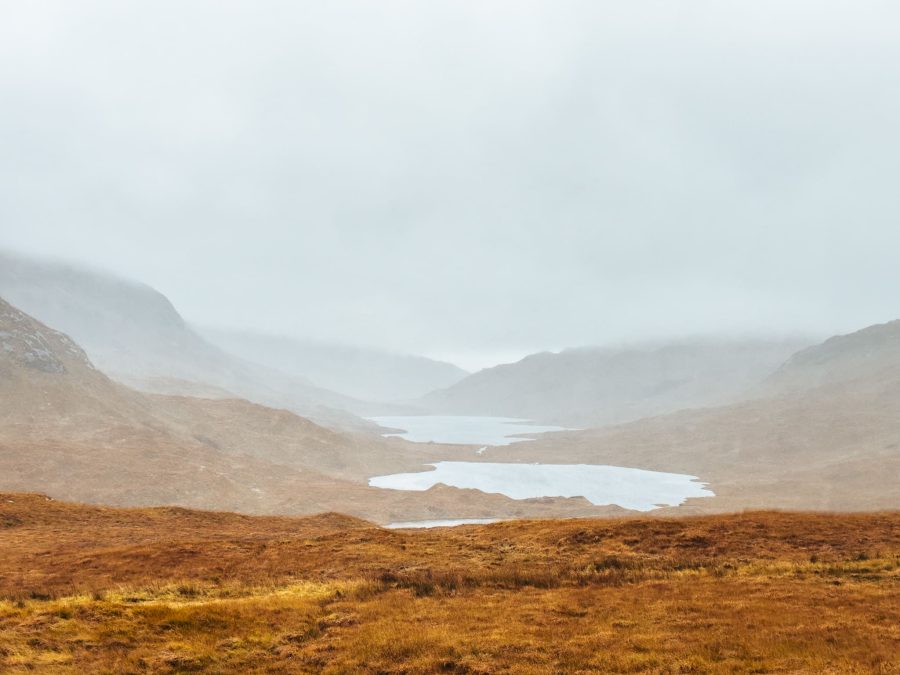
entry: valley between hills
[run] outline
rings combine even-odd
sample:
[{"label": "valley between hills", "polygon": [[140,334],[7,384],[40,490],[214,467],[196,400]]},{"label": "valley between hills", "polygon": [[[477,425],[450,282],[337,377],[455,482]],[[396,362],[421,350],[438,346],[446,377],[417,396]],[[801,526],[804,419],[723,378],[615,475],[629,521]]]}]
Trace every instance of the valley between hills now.
[{"label": "valley between hills", "polygon": [[574,0],[277,0],[21,0],[0,2],[0,675],[900,675],[900,2],[885,0]]},{"label": "valley between hills", "polygon": [[[43,492],[54,498],[123,506],[175,505],[261,514],[298,515],[337,511],[376,522],[629,515],[620,505],[593,504],[578,496],[522,499],[439,484],[423,492],[378,489],[367,483],[372,476],[422,471],[435,462],[526,462],[623,466],[695,476],[715,494],[656,510],[659,515],[717,513],[760,508],[845,511],[890,510],[900,504],[900,321],[798,348],[798,340],[706,341],[620,350],[582,349],[536,356],[468,376],[442,363],[356,351],[348,363],[346,349],[330,360],[334,384],[359,373],[354,393],[383,393],[390,401],[367,401],[323,388],[300,375],[302,345],[241,335],[228,344],[246,351],[235,357],[191,328],[164,297],[148,287],[83,268],[3,254],[0,278],[0,328],[4,344],[0,357],[0,490]],[[478,444],[415,443],[391,436],[368,419],[371,415],[472,413],[478,411],[580,428],[576,431],[540,434],[533,440],[493,447],[485,454]],[[414,386],[439,388],[413,399]],[[265,366],[246,357],[268,353]],[[324,347],[313,353],[323,369]],[[401,384],[391,391],[392,371]]]},{"label": "valley between hills", "polygon": [[[355,351],[354,361],[376,361],[348,395],[304,378],[296,344],[243,335],[230,341],[238,356],[209,342],[152,289],[81,268],[9,258],[0,275],[0,662],[3,672],[75,673],[288,672],[306,673],[900,672],[900,479],[900,321],[801,346],[792,341],[696,342],[615,350],[581,349],[543,355],[469,375],[437,362]],[[622,467],[696,478],[705,495],[654,504],[644,514],[615,501],[554,492],[529,499],[439,483],[425,490],[382,489],[372,477],[421,473],[437,462],[529,466]],[[372,420],[481,412],[569,427],[508,444],[411,442]],[[492,524],[412,530],[383,527],[467,519],[502,520]],[[353,377],[343,350],[333,363],[332,385]],[[271,350],[265,366],[248,359],[253,349]],[[391,369],[405,372],[392,389]]]}]

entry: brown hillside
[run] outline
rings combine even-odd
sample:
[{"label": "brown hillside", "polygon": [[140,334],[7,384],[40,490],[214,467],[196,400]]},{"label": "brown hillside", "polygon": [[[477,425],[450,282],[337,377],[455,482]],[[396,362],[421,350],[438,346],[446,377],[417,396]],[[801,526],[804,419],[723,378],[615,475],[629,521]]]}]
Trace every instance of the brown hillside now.
[{"label": "brown hillside", "polygon": [[389,531],[335,513],[305,518],[253,517],[170,508],[126,510],[62,504],[37,495],[1,494],[0,499],[0,598],[0,664],[8,672],[330,672],[430,673],[683,672],[896,672],[900,639],[900,513],[844,515],[764,512],[674,519],[524,521],[426,531]]},{"label": "brown hillside", "polygon": [[900,506],[900,376],[900,366],[870,376],[717,408],[690,410],[603,429],[546,435],[531,443],[491,450],[495,461],[546,461],[547,456],[559,461],[623,465],[699,476],[710,483],[717,498],[690,500],[678,510],[682,512],[721,512],[758,508],[807,509],[842,511],[892,509]]},{"label": "brown hillside", "polygon": [[0,334],[3,338],[0,367],[0,490],[39,490],[57,498],[125,506],[169,504],[255,513],[301,514],[340,510],[383,522],[454,517],[497,517],[604,514],[617,510],[593,508],[583,500],[514,501],[503,496],[439,487],[424,493],[388,491],[367,487],[367,477],[388,472],[417,470],[430,461],[473,457],[474,448],[407,443],[401,440],[330,431],[296,414],[234,399],[215,400],[142,394],[111,380],[97,370],[71,340],[0,300]]}]

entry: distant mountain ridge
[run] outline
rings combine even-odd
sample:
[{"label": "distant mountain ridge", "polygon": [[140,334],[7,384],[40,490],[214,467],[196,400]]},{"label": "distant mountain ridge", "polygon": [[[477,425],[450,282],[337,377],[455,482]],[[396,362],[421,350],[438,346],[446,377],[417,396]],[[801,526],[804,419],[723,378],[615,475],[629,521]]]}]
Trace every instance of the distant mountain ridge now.
[{"label": "distant mountain ridge", "polygon": [[428,411],[447,414],[485,414],[525,418],[577,427],[600,426],[630,421],[683,408],[717,405],[735,400],[770,374],[807,342],[800,340],[695,340],[656,346],[621,348],[577,348],[555,353],[547,352],[531,355],[517,362],[483,370],[448,388],[430,393],[416,402]]},{"label": "distant mountain ridge", "polygon": [[243,358],[292,375],[307,378],[319,386],[362,400],[386,402],[400,402],[417,398],[433,390],[449,386],[468,376],[468,372],[452,364],[419,356],[396,354],[367,348],[249,332],[209,329],[199,329],[200,334],[224,349]]}]

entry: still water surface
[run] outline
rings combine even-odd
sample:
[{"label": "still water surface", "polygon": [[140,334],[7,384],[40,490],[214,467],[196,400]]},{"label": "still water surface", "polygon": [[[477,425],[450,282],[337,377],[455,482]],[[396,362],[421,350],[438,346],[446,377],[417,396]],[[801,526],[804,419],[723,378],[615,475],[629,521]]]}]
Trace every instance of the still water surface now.
[{"label": "still water surface", "polygon": [[500,417],[474,416],[446,416],[425,415],[421,416],[389,416],[373,417],[368,419],[383,427],[403,430],[399,433],[386,433],[385,436],[397,436],[413,442],[427,442],[474,445],[501,446],[528,440],[521,436],[554,431],[565,431],[564,427],[531,424],[528,420]]},{"label": "still water surface", "polygon": [[466,462],[438,462],[430,465],[433,469],[420,472],[375,476],[368,481],[371,486],[396,490],[425,491],[438,483],[459,488],[476,489],[486,493],[499,493],[516,500],[544,497],[583,497],[595,505],[616,505],[636,511],[649,511],[662,506],[678,506],[688,498],[715,496],[695,476],[605,465]]},{"label": "still water surface", "polygon": [[[677,506],[689,498],[715,496],[696,476],[606,465],[538,463],[441,461],[426,466],[431,467],[422,471],[371,477],[368,483],[374,487],[393,490],[424,491],[437,484],[501,494],[516,500],[546,497],[583,497],[595,505],[616,505],[629,510],[647,511],[666,506]],[[529,441],[522,436],[546,432],[567,430],[561,427],[531,424],[526,420],[498,417],[460,416],[387,416],[370,418],[381,426],[403,431],[385,433],[386,436],[398,436],[413,442],[482,445],[474,454],[481,456],[491,447]],[[491,519],[392,522],[391,527],[434,527],[493,521]]]}]

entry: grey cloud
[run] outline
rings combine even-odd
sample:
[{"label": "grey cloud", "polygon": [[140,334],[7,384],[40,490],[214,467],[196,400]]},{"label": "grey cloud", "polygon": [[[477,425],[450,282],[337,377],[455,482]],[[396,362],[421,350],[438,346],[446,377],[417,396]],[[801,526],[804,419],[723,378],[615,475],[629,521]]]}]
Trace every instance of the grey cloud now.
[{"label": "grey cloud", "polygon": [[5,246],[84,260],[145,281],[165,292],[191,321],[466,358],[565,346],[706,333],[832,333],[898,317],[898,176],[900,100],[900,8],[889,2],[646,2],[37,2],[5,3],[0,10],[0,229]]}]

